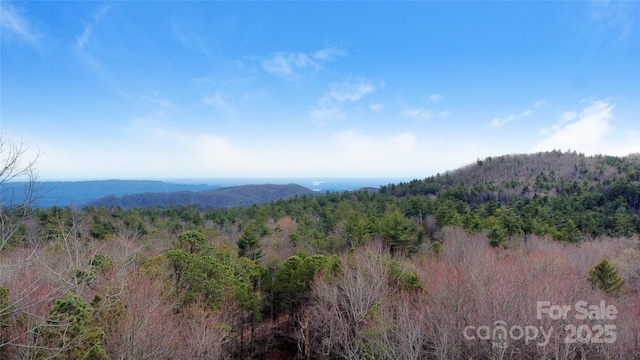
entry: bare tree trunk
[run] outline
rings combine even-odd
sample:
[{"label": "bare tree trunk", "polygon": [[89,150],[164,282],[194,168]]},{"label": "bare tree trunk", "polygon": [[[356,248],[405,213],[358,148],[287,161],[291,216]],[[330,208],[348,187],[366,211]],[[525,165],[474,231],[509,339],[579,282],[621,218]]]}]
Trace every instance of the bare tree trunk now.
[{"label": "bare tree trunk", "polygon": [[[0,133],[0,252],[4,248],[20,228],[21,222],[28,214],[36,198],[35,185],[37,178],[37,172],[35,167],[38,155],[31,161],[26,161],[27,149],[24,143],[5,140]],[[22,186],[9,183],[13,181],[23,181]]]},{"label": "bare tree trunk", "polygon": [[370,336],[375,325],[371,318],[378,312],[389,296],[388,281],[387,275],[379,249],[368,249],[343,261],[339,275],[332,280],[319,279],[314,283],[313,294],[315,302],[313,310],[312,331],[315,335],[315,340],[321,343],[311,346],[325,351],[324,356],[333,354],[346,359],[360,359],[368,356],[368,345],[371,341]]}]

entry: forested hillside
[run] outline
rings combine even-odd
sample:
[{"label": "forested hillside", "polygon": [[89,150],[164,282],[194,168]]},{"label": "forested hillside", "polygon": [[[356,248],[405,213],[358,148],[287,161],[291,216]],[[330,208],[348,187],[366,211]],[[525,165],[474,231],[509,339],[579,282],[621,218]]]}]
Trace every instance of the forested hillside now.
[{"label": "forested hillside", "polygon": [[[637,154],[622,158],[607,156],[588,157],[574,153],[565,153],[554,151],[529,155],[510,155],[479,160],[474,164],[448,173],[406,183],[392,184],[381,189],[381,193],[392,195],[412,204],[413,210],[433,214],[440,226],[449,225],[461,226],[470,231],[488,230],[493,245],[502,243],[513,235],[524,234],[535,234],[549,236],[557,240],[574,241],[605,235],[618,236],[629,236],[640,232],[640,158]],[[431,209],[426,209],[427,204],[432,204]]]},{"label": "forested hillside", "polygon": [[284,199],[299,195],[313,195],[314,191],[299,185],[292,184],[284,185],[265,184],[263,185],[246,185],[212,190],[196,191],[149,192],[119,196],[113,195],[90,201],[87,206],[102,206],[129,209],[139,207],[154,207],[180,205],[192,205],[202,210],[224,207],[232,207],[249,206],[255,204],[261,204],[279,199]]},{"label": "forested hillside", "polygon": [[577,182],[581,185],[593,186],[598,185],[607,186],[616,180],[623,181],[638,182],[640,178],[640,153],[632,154],[626,157],[617,157],[600,155],[596,156],[587,156],[573,152],[552,151],[531,154],[508,155],[497,157],[490,157],[483,160],[479,159],[474,163],[462,168],[427,178],[423,180],[415,180],[408,183],[392,184],[385,188],[398,197],[409,194],[436,194],[441,189],[447,189],[461,185],[470,188],[477,188],[477,191],[491,191],[495,194],[499,193],[505,196],[516,195],[526,195],[530,196],[546,194],[555,194],[562,193],[562,186],[570,182]]},{"label": "forested hillside", "polygon": [[[207,359],[489,359],[637,359],[640,354],[640,166],[639,157],[587,157],[573,153],[552,152],[485,159],[449,173],[372,190],[296,196],[250,206],[203,210],[191,205],[156,208],[104,207],[31,209],[0,247],[0,358],[141,359],[178,358]],[[582,304],[615,308],[617,317],[593,313],[586,319],[575,314]],[[573,311],[568,317],[556,317],[540,311],[540,302],[552,306],[570,306]]]}]

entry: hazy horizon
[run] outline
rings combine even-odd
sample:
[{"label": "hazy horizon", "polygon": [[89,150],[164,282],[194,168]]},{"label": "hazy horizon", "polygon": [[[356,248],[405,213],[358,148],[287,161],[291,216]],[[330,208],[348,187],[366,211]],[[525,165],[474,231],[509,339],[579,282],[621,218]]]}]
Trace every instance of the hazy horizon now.
[{"label": "hazy horizon", "polygon": [[[270,183],[282,184],[295,183],[299,181],[312,183],[317,182],[339,181],[372,183],[388,181],[385,185],[392,183],[405,182],[413,180],[422,180],[433,176],[445,174],[475,164],[477,160],[486,160],[488,158],[479,158],[462,166],[435,173],[427,174],[416,177],[390,176],[357,176],[353,177],[329,176],[231,176],[205,177],[125,177],[106,177],[64,178],[47,178],[39,177],[35,180],[42,182],[107,181],[159,181],[171,183],[186,184],[205,184],[209,185],[214,184],[226,183],[235,184],[265,184]],[[620,157],[640,156],[640,152],[632,152]],[[507,156],[530,155],[535,153],[523,154],[501,154],[496,156]],[[608,154],[598,154],[584,156],[615,156]],[[24,181],[18,179],[14,181]]]},{"label": "hazy horizon", "polygon": [[300,185],[315,191],[343,191],[355,190],[367,187],[378,188],[385,185],[394,184],[418,179],[416,178],[388,177],[379,178],[369,177],[338,178],[304,177],[224,177],[220,178],[158,178],[122,179],[118,178],[106,179],[36,179],[39,183],[92,182],[121,181],[158,181],[173,184],[202,185],[221,187],[232,187],[246,185],[262,185],[269,184],[282,185],[295,184]]}]

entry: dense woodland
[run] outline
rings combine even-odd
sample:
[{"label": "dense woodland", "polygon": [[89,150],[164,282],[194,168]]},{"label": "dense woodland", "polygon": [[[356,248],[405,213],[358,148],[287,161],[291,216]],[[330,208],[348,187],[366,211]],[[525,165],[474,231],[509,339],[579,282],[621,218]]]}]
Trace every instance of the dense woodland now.
[{"label": "dense woodland", "polygon": [[[0,245],[0,359],[526,359],[640,359],[640,157],[585,156],[574,152],[554,152],[486,158],[461,169],[420,180],[357,191],[299,196],[251,206],[203,210],[195,206],[138,207],[130,209],[106,207],[27,209],[2,208],[4,230]],[[578,303],[613,305],[617,311],[615,318],[541,317],[537,314],[538,301],[573,306]],[[527,339],[515,330],[536,327],[550,335]]]}]

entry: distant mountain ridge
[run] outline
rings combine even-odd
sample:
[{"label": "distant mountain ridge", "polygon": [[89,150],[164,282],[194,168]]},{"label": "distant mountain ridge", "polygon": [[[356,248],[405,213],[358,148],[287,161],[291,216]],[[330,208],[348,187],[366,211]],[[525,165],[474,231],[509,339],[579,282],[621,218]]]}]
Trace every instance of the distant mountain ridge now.
[{"label": "distant mountain ridge", "polygon": [[[389,179],[316,179],[307,178],[291,179],[271,179],[270,185],[248,185],[264,183],[269,179],[215,179],[199,180],[197,184],[192,180],[159,181],[155,180],[41,181],[36,183],[37,200],[33,207],[69,206],[79,207],[98,204],[127,207],[142,206],[162,206],[174,204],[189,204],[218,207],[244,206],[263,203],[280,198],[333,191],[347,191],[367,188],[400,197],[411,195],[437,195],[440,191],[463,186],[471,188],[473,193],[483,197],[504,199],[511,196],[555,195],[582,183],[592,187],[609,187],[612,182],[622,185],[629,184],[633,195],[640,182],[640,154],[636,153],[621,157],[603,155],[587,156],[574,152],[551,151],[531,154],[506,155],[486,158],[457,169],[425,178],[408,181],[393,182]],[[0,189],[0,195],[5,199],[20,198],[26,183],[7,182]]]},{"label": "distant mountain ridge", "polygon": [[[93,180],[89,181],[40,181],[36,182],[35,187],[37,199],[34,206],[46,208],[53,206],[81,206],[93,200],[111,195],[116,196],[139,193],[154,192],[197,191],[212,190],[220,188],[219,186],[214,186],[202,184],[182,184],[151,180]],[[25,182],[9,182],[4,184],[2,191],[4,195],[9,194],[17,196],[21,195],[25,186]]]},{"label": "distant mountain ridge", "polygon": [[[200,179],[144,180],[114,180],[42,181],[36,181],[35,187],[37,196],[32,206],[36,208],[48,208],[54,206],[61,206],[81,207],[97,199],[120,197],[127,195],[152,193],[163,194],[186,191],[191,192],[198,192],[249,185],[268,184],[276,184],[280,185],[297,184],[311,190],[315,193],[348,191],[363,188],[373,188],[403,180],[390,178],[245,178],[204,178]],[[11,200],[21,199],[28,183],[22,182],[6,182],[0,189],[0,195],[5,201],[4,206]],[[246,202],[237,197],[242,204]],[[249,187],[243,191],[251,191]],[[182,194],[183,198],[188,194]],[[262,201],[258,196],[257,200]]]},{"label": "distant mountain ridge", "polygon": [[181,191],[161,193],[155,193],[149,192],[145,193],[124,195],[119,197],[112,195],[91,201],[85,205],[92,206],[119,207],[126,209],[138,207],[157,207],[179,205],[194,205],[200,208],[206,209],[226,207],[234,207],[249,206],[255,204],[259,205],[268,202],[297,196],[318,194],[317,192],[297,184],[280,185],[270,184],[262,185],[248,185],[201,191]]}]

